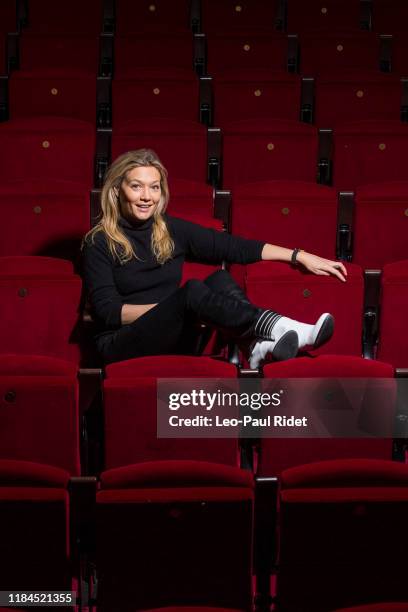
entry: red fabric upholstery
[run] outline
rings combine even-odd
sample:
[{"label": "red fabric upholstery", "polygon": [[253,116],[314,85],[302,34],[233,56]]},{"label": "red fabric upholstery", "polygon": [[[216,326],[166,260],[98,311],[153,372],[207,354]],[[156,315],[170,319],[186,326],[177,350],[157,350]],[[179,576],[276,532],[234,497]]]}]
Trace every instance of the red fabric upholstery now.
[{"label": "red fabric upholstery", "polygon": [[[393,182],[359,186],[357,189],[355,201],[353,261],[363,267],[372,269],[381,268],[386,264],[402,260],[407,255],[406,248],[406,240],[408,221],[408,182]],[[382,230],[387,226],[387,232]]]},{"label": "red fabric upholstery", "polygon": [[95,36],[81,36],[69,37],[61,35],[57,36],[31,35],[29,30],[24,32],[20,38],[19,47],[19,52],[20,68],[26,71],[32,70],[40,68],[57,71],[57,73],[62,74],[68,69],[79,69],[89,73],[93,73],[95,78],[98,66],[99,39]]},{"label": "red fabric upholstery", "polygon": [[[1,349],[2,353],[35,354],[52,356],[79,362],[79,349],[75,335],[75,329],[78,324],[78,314],[81,292],[81,279],[74,274],[61,276],[56,273],[50,275],[47,257],[42,263],[33,262],[34,269],[38,271],[44,262],[45,274],[30,273],[31,262],[27,267],[27,273],[23,273],[23,266],[30,258],[22,257],[16,259],[14,267],[11,258],[5,258],[6,262],[0,264],[0,304],[2,345]],[[7,272],[7,267],[15,271],[11,274]],[[1,272],[3,264],[6,268],[6,273]],[[21,272],[15,272],[18,265]]]},{"label": "red fabric upholstery", "polygon": [[156,356],[138,358],[119,362],[108,365],[105,370],[107,379],[122,378],[150,377],[154,376],[164,378],[177,377],[184,378],[187,373],[190,378],[216,378],[220,377],[229,378],[235,378],[237,374],[235,366],[229,363],[212,359],[207,357],[194,357],[174,355]]},{"label": "red fabric upholstery", "polygon": [[295,359],[264,365],[263,372],[265,378],[307,378],[311,377],[334,378],[392,378],[394,375],[394,368],[388,363],[384,363],[379,361],[367,360],[360,357],[348,355],[321,355],[314,357],[299,357]]},{"label": "red fabric upholstery", "polygon": [[31,461],[61,467],[73,475],[80,475],[78,394],[78,384],[75,376],[47,375],[24,375],[17,372],[13,375],[0,375],[0,458]]},{"label": "red fabric upholstery", "polygon": [[[179,68],[189,72],[191,77],[192,61],[192,48],[191,33],[188,32],[176,35],[173,32],[165,31],[160,36],[158,45],[151,45],[151,35],[141,35],[142,30],[140,22],[137,26],[140,30],[137,36],[115,37],[115,78],[119,78],[133,74],[136,78],[140,68],[159,68],[163,67],[164,59],[166,68]],[[132,6],[132,13],[137,12],[136,7]],[[133,14],[130,24],[133,24],[134,18]],[[128,28],[133,26],[129,25]]]},{"label": "red fabric upholstery", "polygon": [[[0,124],[0,175],[2,180],[21,179],[21,174],[24,169],[25,180],[38,179],[60,179],[81,182],[89,188],[92,184],[93,170],[93,159],[95,147],[95,129],[93,125],[84,121],[66,118],[48,117],[34,117],[8,121]],[[24,161],[22,161],[21,151],[24,151]]]},{"label": "red fabric upholstery", "polygon": [[109,365],[106,369],[107,379],[104,383],[105,453],[105,468],[114,468],[129,464],[160,459],[190,459],[212,461],[225,464],[236,465],[238,456],[237,442],[233,439],[203,439],[157,438],[157,377],[176,378],[183,378],[187,376],[195,378],[236,378],[236,368],[230,364],[203,357],[158,356],[130,360]]},{"label": "red fabric upholstery", "polygon": [[377,182],[406,180],[406,166],[405,161],[408,149],[408,125],[399,121],[383,120],[367,121],[356,121],[336,127],[335,136],[334,163],[334,182],[336,187],[342,190],[354,190],[358,185]]},{"label": "red fabric upholstery", "polygon": [[51,257],[15,256],[5,256],[0,259],[0,273],[2,277],[13,277],[29,275],[36,277],[56,277],[60,278],[71,277],[74,272],[72,262]]},{"label": "red fabric upholstery", "polygon": [[[407,587],[404,563],[407,540],[404,528],[408,503],[408,465],[389,462],[351,460],[320,463],[288,470],[282,474],[283,490],[281,496],[281,529],[278,590],[278,597],[283,601],[282,610],[311,609],[321,612],[354,604],[407,599]],[[378,564],[380,557],[388,562]],[[341,589],[335,587],[341,583]]]},{"label": "red fabric upholstery", "polygon": [[14,71],[10,77],[9,86],[10,118],[50,116],[72,118],[88,122],[95,123],[96,113],[96,74],[79,69],[40,69]]},{"label": "red fabric upholstery", "polygon": [[379,603],[360,606],[348,608],[339,609],[333,612],[408,612],[408,603],[386,602],[382,603]]},{"label": "red fabric upholstery", "polygon": [[212,33],[242,31],[250,32],[251,31],[273,30],[275,26],[275,20],[277,4],[275,0],[273,2],[266,0],[247,0],[238,3],[233,0],[229,0],[222,2],[215,0],[203,0],[202,5],[203,31]]},{"label": "red fabric upholstery", "polygon": [[65,470],[54,466],[41,464],[33,462],[23,461],[8,459],[0,459],[0,487],[41,487],[66,488],[70,477],[69,473]]},{"label": "red fabric upholstery", "polygon": [[23,583],[26,590],[70,590],[72,579],[69,564],[69,500],[67,490],[69,475],[66,471],[49,466],[17,461],[0,460],[0,537],[2,544],[2,554],[0,562],[2,586],[7,590],[20,590]]},{"label": "red fabric upholstery", "polygon": [[[141,609],[156,606],[172,605],[185,606],[219,606],[249,610],[251,598],[251,546],[253,487],[252,476],[237,469],[217,465],[192,462],[160,462],[114,470],[102,475],[102,489],[97,495],[97,518],[98,610],[127,609],[127,602],[137,602]],[[121,487],[135,486],[139,488],[105,489],[114,484]],[[137,543],[138,555],[133,554]]]},{"label": "red fabric upholstery", "polygon": [[224,166],[223,183],[225,188],[230,188],[238,183],[243,183],[252,181],[285,179],[294,180],[315,181],[317,170],[317,132],[315,127],[300,122],[279,120],[254,119],[226,124],[224,128]]},{"label": "red fabric upholstery", "polygon": [[[155,32],[165,35],[171,30],[172,33],[189,29],[189,4],[187,0],[174,0],[169,4],[167,0],[156,0],[152,3],[151,0],[142,0],[135,5],[132,1],[126,0],[116,0],[116,32],[121,35],[134,34],[138,36],[144,32]],[[156,52],[152,50],[153,55]],[[155,45],[148,45],[151,47]]]},{"label": "red fabric upholstery", "polygon": [[223,127],[226,123],[248,119],[285,119],[297,121],[300,113],[300,92],[301,84],[299,75],[289,74],[282,71],[275,74],[269,69],[254,69],[231,68],[218,74],[214,85],[215,107],[215,124]]},{"label": "red fabric upholstery", "polygon": [[146,69],[138,68],[136,72],[137,78],[135,78],[134,70],[127,73],[122,72],[122,77],[114,80],[112,85],[113,127],[123,126],[124,122],[132,120],[136,117],[146,117],[150,118],[159,117],[179,118],[185,120],[197,121],[199,116],[199,82],[192,70],[162,68],[156,69],[150,68]]},{"label": "red fabric upholstery", "polygon": [[361,269],[355,265],[347,265],[348,275],[347,283],[343,283],[334,277],[318,276],[306,273],[298,269],[292,269],[286,264],[274,262],[261,262],[246,266],[245,283],[247,294],[251,301],[261,307],[270,308],[286,316],[309,323],[314,323],[323,312],[331,312],[335,318],[335,333],[331,340],[315,353],[325,353],[361,355],[362,316],[363,308],[363,281]]},{"label": "red fabric upholstery", "polygon": [[200,461],[162,461],[148,462],[105,471],[101,475],[101,485],[103,489],[140,487],[138,488],[195,487],[247,487],[253,490],[254,484],[252,473],[235,467]]},{"label": "red fabric upholstery", "polygon": [[71,0],[69,4],[61,5],[53,0],[30,0],[29,9],[29,22],[30,32],[45,35],[62,33],[66,36],[68,33],[88,36],[97,35],[101,32],[102,26],[102,6],[99,0],[90,0],[85,3],[81,0]]},{"label": "red fabric upholstery", "polygon": [[331,488],[340,487],[395,487],[408,485],[408,466],[402,463],[371,459],[340,459],[330,461],[318,462],[294,467],[283,471],[281,475],[281,485],[282,489],[327,487]]},{"label": "red fabric upholstery", "polygon": [[244,70],[255,69],[266,69],[280,71],[284,73],[287,69],[288,40],[286,36],[276,33],[268,33],[256,31],[244,31],[226,34],[225,32],[209,35],[207,39],[208,58],[207,62],[209,74],[216,75],[226,70],[239,68]]},{"label": "red fabric upholstery", "polygon": [[[314,76],[323,72],[328,76],[340,76],[341,72],[350,70],[371,71],[378,71],[380,43],[378,35],[372,32],[344,30],[323,30],[305,31],[300,37],[301,55],[301,62],[302,74]],[[338,108],[341,112],[341,104]],[[365,74],[361,72],[361,77]]]},{"label": "red fabric upholstery", "polygon": [[377,358],[388,361],[396,367],[408,367],[408,345],[406,339],[406,317],[408,305],[408,260],[401,261],[385,265],[383,271],[382,280],[381,307],[379,339]]},{"label": "red fabric upholstery", "polygon": [[84,185],[67,181],[22,180],[18,181],[3,182],[0,188],[0,209],[3,221],[3,232],[0,250],[0,255],[23,255],[46,254],[74,258],[78,253],[82,238],[90,228],[90,216],[89,193]]},{"label": "red fabric upholstery", "polygon": [[152,118],[141,121],[132,121],[119,125],[115,122],[112,139],[112,159],[129,150],[145,147],[154,149],[168,170],[171,177],[177,177],[197,181],[205,182],[207,178],[207,137],[206,128],[198,122],[180,119],[174,119]]},{"label": "red fabric upholstery", "polygon": [[[401,112],[401,104],[402,86],[398,75],[366,71],[361,70],[346,74],[337,74],[333,72],[317,77],[316,84],[315,121],[318,126],[324,128],[337,126],[346,121],[373,120],[391,120],[399,121]],[[361,40],[357,49],[363,48]],[[323,48],[320,53],[325,57]]]},{"label": "red fabric upholstery", "polygon": [[233,189],[232,222],[232,233],[249,238],[254,238],[268,242],[273,241],[272,235],[279,236],[279,244],[288,245],[301,245],[306,250],[330,258],[335,256],[337,216],[337,194],[334,189],[309,182],[293,181],[266,181],[257,183],[239,184]]},{"label": "red fabric upholstery", "polygon": [[[394,370],[391,364],[367,360],[360,357],[345,355],[320,355],[315,357],[301,357],[283,362],[278,362],[265,365],[263,369],[265,379],[316,378],[329,379],[327,382],[323,380],[318,385],[310,387],[310,401],[316,401],[317,393],[322,396],[326,390],[333,392],[333,383],[330,379],[353,378],[363,379],[370,378],[390,379],[390,388],[382,383],[380,387],[361,385],[361,403],[360,414],[367,418],[366,425],[370,432],[383,425],[385,431],[390,426],[389,413],[393,411],[393,401],[395,390],[393,378]],[[312,438],[306,439],[263,438],[261,442],[261,449],[258,467],[258,474],[266,476],[275,475],[290,467],[311,462],[352,457],[390,459],[392,451],[392,438],[378,438],[372,439],[368,438],[352,439],[338,438],[316,439]],[[293,406],[298,402],[300,406],[304,404],[306,388],[303,384],[292,398]],[[340,382],[335,386],[340,404],[347,401],[346,392]],[[375,423],[373,430],[371,425]]]},{"label": "red fabric upholstery", "polygon": [[345,10],[344,0],[327,0],[322,4],[321,0],[313,0],[306,5],[302,0],[291,0],[288,4],[287,27],[288,31],[297,33],[320,29],[324,31],[329,31],[334,29],[357,30],[360,28],[360,23],[359,2],[351,1],[347,3],[347,10]]},{"label": "red fabric upholstery", "polygon": [[37,355],[15,354],[0,354],[0,376],[7,376],[17,375],[26,376],[65,376],[75,380],[77,374],[77,366],[70,362],[60,359]]},{"label": "red fabric upholstery", "polygon": [[214,217],[213,187],[203,182],[194,181],[178,178],[169,177],[170,200],[168,210],[169,214],[180,216],[189,215],[185,217],[190,219],[190,215],[199,215],[208,219]]},{"label": "red fabric upholstery", "polygon": [[161,503],[200,502],[204,499],[208,502],[230,502],[251,501],[253,497],[253,493],[248,488],[236,487],[209,487],[202,486],[198,487],[183,487],[161,488],[111,489],[100,491],[97,496],[97,504],[149,503]]}]

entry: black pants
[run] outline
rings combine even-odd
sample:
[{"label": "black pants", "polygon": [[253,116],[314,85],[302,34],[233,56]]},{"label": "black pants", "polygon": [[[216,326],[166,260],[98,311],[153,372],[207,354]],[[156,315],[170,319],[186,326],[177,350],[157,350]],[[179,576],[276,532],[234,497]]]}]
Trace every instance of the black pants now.
[{"label": "black pants", "polygon": [[222,270],[212,274],[205,281],[189,280],[183,286],[132,323],[124,326],[110,334],[105,334],[96,339],[98,348],[105,362],[110,363],[136,357],[163,354],[194,354],[197,344],[200,322],[226,332],[232,337],[238,338],[249,334],[262,310],[250,303],[228,272]]}]

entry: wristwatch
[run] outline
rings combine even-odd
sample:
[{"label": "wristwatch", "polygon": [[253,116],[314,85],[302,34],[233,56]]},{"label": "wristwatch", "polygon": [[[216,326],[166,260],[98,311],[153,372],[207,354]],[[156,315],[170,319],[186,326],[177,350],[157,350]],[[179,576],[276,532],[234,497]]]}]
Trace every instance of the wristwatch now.
[{"label": "wristwatch", "polygon": [[298,248],[295,248],[292,253],[291,258],[291,265],[296,266],[297,266],[298,262],[297,261],[297,257],[299,253],[302,249]]}]

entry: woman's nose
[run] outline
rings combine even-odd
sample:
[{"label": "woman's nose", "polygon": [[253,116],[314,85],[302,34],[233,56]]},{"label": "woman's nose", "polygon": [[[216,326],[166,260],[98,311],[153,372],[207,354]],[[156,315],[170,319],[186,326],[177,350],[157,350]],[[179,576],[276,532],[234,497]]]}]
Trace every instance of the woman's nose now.
[{"label": "woman's nose", "polygon": [[150,200],[150,190],[148,186],[145,186],[142,191],[142,195],[141,196],[143,200]]}]

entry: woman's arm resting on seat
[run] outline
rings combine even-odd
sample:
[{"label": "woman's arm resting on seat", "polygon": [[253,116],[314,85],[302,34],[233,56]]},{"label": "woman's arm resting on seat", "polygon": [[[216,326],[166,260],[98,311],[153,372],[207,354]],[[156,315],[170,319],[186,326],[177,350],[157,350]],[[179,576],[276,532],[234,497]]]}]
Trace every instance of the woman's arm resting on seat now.
[{"label": "woman's arm resting on seat", "polygon": [[[346,279],[347,271],[344,265],[339,261],[328,260],[302,250],[300,250],[295,260],[311,272],[318,275],[334,275],[344,282]],[[262,260],[269,260],[276,261],[291,262],[293,250],[270,244],[265,244],[262,251]]]}]

